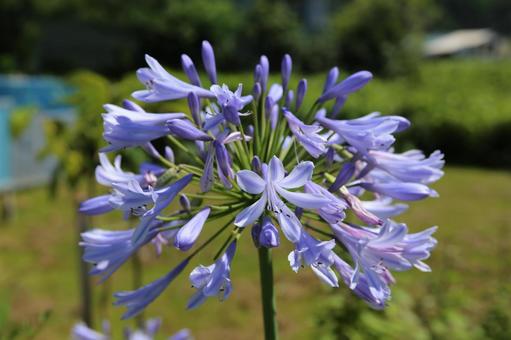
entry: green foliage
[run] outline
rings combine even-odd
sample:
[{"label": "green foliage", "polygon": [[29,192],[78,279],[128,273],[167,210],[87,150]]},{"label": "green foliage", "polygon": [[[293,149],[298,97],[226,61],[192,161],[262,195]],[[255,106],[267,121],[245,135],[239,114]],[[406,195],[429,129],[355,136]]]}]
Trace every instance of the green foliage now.
[{"label": "green foliage", "polygon": [[18,107],[11,112],[10,119],[10,133],[13,138],[19,138],[31,122],[33,117],[36,113],[36,109],[33,107],[26,106],[22,107]]},{"label": "green foliage", "polygon": [[426,23],[430,22],[434,10],[433,6],[429,0],[401,0],[397,1],[377,0],[355,0],[342,7],[331,19],[334,44],[341,65],[350,69],[368,69],[374,72],[394,75],[413,72],[421,53],[421,42],[419,34]]},{"label": "green foliage", "polygon": [[[474,324],[461,312],[461,305],[447,307],[445,302],[439,299],[450,299],[444,294],[427,295],[415,298],[394,286],[393,291],[393,297],[387,308],[382,311],[372,310],[361,300],[353,295],[335,293],[331,299],[323,314],[319,316],[318,322],[321,333],[321,339],[353,340],[376,339],[386,340],[403,339],[417,340],[440,339],[453,339],[458,340],[485,339],[484,333],[478,324]],[[443,304],[442,308],[438,308],[433,314],[424,313],[424,304],[434,305]]]},{"label": "green foliage", "polygon": [[35,337],[46,324],[49,320],[52,314],[50,310],[47,310],[40,314],[35,322],[26,321],[21,323],[10,321],[11,308],[9,298],[4,292],[0,299],[0,340],[30,339]]},{"label": "green foliage", "polygon": [[500,61],[460,60],[456,61],[442,61],[423,63],[415,76],[401,77],[390,80],[375,79],[364,89],[348,100],[345,110],[346,114],[353,117],[377,110],[385,114],[393,114],[404,115],[412,120],[412,128],[404,136],[404,143],[412,144],[427,151],[441,149],[446,152],[448,163],[479,164],[489,166],[511,166],[511,143],[508,137],[511,133],[511,102],[508,95],[511,90],[511,62],[504,60]]},{"label": "green foliage", "polygon": [[99,115],[103,104],[110,102],[112,95],[109,82],[101,76],[85,71],[73,74],[68,81],[74,88],[74,92],[69,99],[69,103],[75,107],[77,112],[76,121],[70,125],[57,121],[47,120],[44,125],[47,143],[45,147],[41,152],[41,156],[51,155],[57,158],[59,164],[54,175],[54,182],[65,180],[71,187],[75,187],[81,179],[90,177],[94,170],[97,160],[96,155],[97,151],[102,145],[102,122]]}]

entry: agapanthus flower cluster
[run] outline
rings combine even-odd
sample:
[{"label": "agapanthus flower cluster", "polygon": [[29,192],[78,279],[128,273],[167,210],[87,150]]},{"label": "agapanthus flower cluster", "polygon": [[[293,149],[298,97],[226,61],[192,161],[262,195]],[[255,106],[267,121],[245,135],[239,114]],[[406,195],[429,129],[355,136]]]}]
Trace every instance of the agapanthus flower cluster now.
[{"label": "agapanthus flower cluster", "polygon": [[[81,322],[75,324],[71,331],[71,338],[74,340],[108,340],[113,339],[109,322],[105,320],[102,324],[102,331],[97,331],[87,326],[85,323]],[[144,322],[144,327],[139,329],[133,330],[128,327],[124,328],[123,334],[122,338],[126,340],[152,340],[156,338],[156,335],[160,328],[161,324],[161,319],[157,318],[149,319]],[[189,329],[182,329],[173,335],[167,338],[169,340],[194,340]],[[120,338],[119,336],[115,338]]]},{"label": "agapanthus flower cluster", "polygon": [[[214,52],[206,40],[202,46],[202,60],[210,85],[206,86],[190,56],[182,55],[183,70],[188,79],[184,80],[170,74],[152,57],[146,56],[148,67],[139,69],[136,75],[145,88],[132,94],[135,99],[147,103],[177,100],[187,101],[189,112],[149,113],[128,99],[120,106],[105,104],[103,137],[109,143],[102,151],[96,174],[98,182],[110,188],[110,193],[84,202],[80,211],[90,214],[101,214],[117,209],[140,220],[134,229],[112,231],[96,229],[83,233],[84,260],[94,265],[92,273],[105,280],[142,247],[153,244],[159,253],[166,245],[190,254],[163,276],[136,290],[115,293],[116,305],[128,307],[123,318],[130,318],[141,312],[164,291],[179,274],[186,270],[195,293],[190,296],[188,308],[197,308],[209,297],[228,298],[232,291],[231,268],[240,242],[248,242],[244,232],[248,227],[255,247],[278,248],[282,240],[290,242],[295,249],[287,256],[291,269],[296,272],[308,267],[327,285],[338,288],[340,281],[374,308],[383,308],[391,296],[390,286],[395,282],[392,272],[416,268],[422,271],[431,270],[425,263],[436,243],[433,227],[417,233],[410,233],[407,226],[393,220],[408,207],[403,202],[438,196],[428,185],[442,178],[443,154],[437,151],[428,156],[417,150],[400,153],[394,151],[395,136],[411,125],[406,118],[373,112],[354,119],[338,119],[344,104],[353,93],[363,88],[372,78],[371,72],[363,71],[339,79],[340,73],[336,66],[329,71],[322,91],[317,98],[306,99],[308,88],[306,79],[299,80],[295,89],[291,80],[292,60],[285,54],[281,64],[281,80],[277,84],[270,81],[268,59],[263,55],[255,68],[253,85],[231,87],[218,82]],[[135,147],[143,148],[155,164],[142,164],[139,174],[122,170],[120,155],[112,165],[105,153]],[[201,250],[217,238],[224,239],[214,257],[202,259],[206,264],[187,269]]]}]

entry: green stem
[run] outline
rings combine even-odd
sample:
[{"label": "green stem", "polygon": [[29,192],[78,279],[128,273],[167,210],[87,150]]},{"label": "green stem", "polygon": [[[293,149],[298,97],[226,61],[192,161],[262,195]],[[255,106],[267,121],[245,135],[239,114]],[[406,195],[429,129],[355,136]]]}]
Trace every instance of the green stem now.
[{"label": "green stem", "polygon": [[272,262],[270,249],[263,247],[258,248],[259,260],[260,275],[261,287],[261,293],[263,314],[265,338],[267,340],[274,340],[278,339],[278,331],[276,315],[276,308],[274,287]]}]

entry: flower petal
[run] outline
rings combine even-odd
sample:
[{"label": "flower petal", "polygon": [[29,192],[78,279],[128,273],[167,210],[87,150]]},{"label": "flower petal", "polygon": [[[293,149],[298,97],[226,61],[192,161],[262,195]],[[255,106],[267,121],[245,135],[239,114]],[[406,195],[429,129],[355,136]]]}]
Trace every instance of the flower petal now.
[{"label": "flower petal", "polygon": [[306,193],[294,192],[288,191],[280,187],[276,186],[277,192],[288,201],[293,204],[299,207],[312,209],[315,208],[319,208],[323,207],[327,204],[331,203],[330,200],[322,196]]},{"label": "flower petal", "polygon": [[242,170],[237,173],[236,179],[238,184],[241,188],[244,191],[251,194],[260,194],[264,189],[266,185],[265,181],[258,175],[254,172],[249,170]]},{"label": "flower petal", "polygon": [[253,223],[261,216],[265,209],[267,200],[266,194],[263,194],[260,199],[250,206],[241,211],[236,217],[234,224],[239,227],[244,227]]},{"label": "flower petal", "polygon": [[269,176],[270,180],[275,181],[279,181],[283,179],[285,175],[285,173],[283,165],[281,160],[275,156],[273,156],[269,164]]},{"label": "flower petal", "polygon": [[282,180],[278,182],[278,185],[283,188],[290,189],[301,187],[308,181],[310,180],[313,172],[314,166],[312,162],[306,161],[307,162],[302,162],[297,165],[291,172],[291,173]]}]

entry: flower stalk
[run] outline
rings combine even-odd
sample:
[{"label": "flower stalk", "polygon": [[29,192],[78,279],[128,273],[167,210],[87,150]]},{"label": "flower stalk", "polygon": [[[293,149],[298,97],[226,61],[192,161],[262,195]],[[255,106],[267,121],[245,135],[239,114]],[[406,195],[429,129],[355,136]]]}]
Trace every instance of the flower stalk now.
[{"label": "flower stalk", "polygon": [[278,339],[278,327],[276,311],[275,289],[273,279],[273,266],[272,262],[271,249],[264,247],[259,247],[258,251],[261,289],[261,297],[263,317],[265,340],[274,340]]}]

